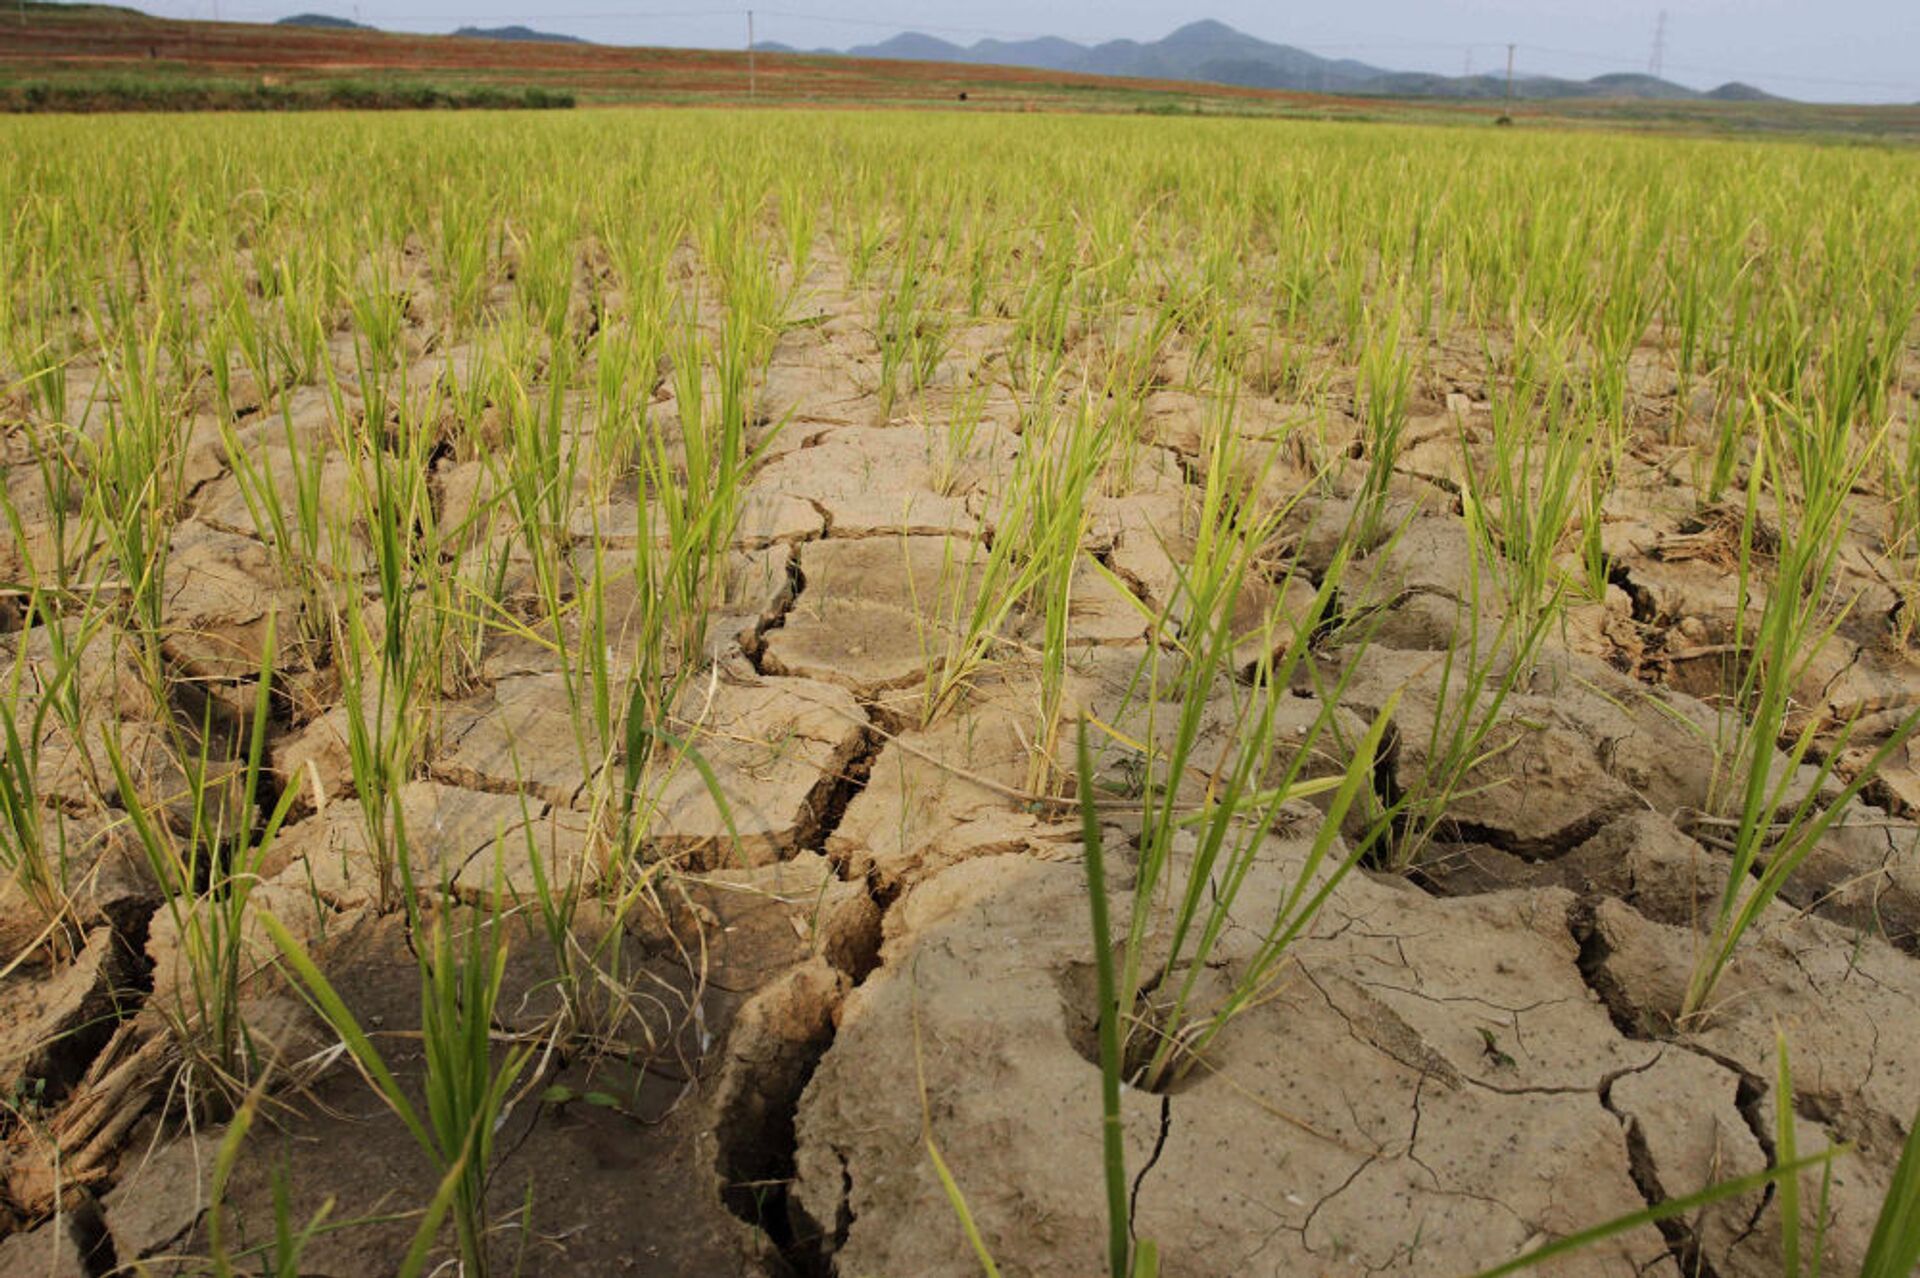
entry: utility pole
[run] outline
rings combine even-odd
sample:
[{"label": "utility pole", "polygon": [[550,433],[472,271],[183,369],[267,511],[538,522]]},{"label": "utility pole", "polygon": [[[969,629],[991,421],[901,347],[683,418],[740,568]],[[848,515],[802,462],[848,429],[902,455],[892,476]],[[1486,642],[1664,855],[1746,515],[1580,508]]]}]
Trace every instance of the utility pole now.
[{"label": "utility pole", "polygon": [[757,74],[754,50],[754,12],[750,9],[746,11],[747,25],[747,56],[749,75],[749,98],[757,97]]},{"label": "utility pole", "polygon": [[1667,11],[1663,9],[1658,16],[1649,65],[1649,73],[1656,78],[1661,77],[1663,71],[1667,21],[1668,17]]},{"label": "utility pole", "polygon": [[1506,102],[1510,108],[1513,94],[1513,84],[1514,60],[1516,45],[1510,42],[1507,46],[1506,81]]}]

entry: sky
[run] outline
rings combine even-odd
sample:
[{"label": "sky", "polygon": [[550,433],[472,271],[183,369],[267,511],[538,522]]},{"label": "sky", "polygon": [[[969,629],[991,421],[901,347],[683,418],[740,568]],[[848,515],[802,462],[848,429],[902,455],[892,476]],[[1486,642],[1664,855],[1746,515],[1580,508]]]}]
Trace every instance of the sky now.
[{"label": "sky", "polygon": [[[770,0],[777,7],[755,8],[755,37],[807,48],[873,43],[904,30],[924,31],[965,45],[984,37],[1020,39],[1052,34],[1088,43],[1118,38],[1152,40],[1198,17],[1211,17],[1264,39],[1393,69],[1447,72],[1504,70],[1507,43],[1515,43],[1517,72],[1586,78],[1603,72],[1649,70],[1664,12],[1664,74],[1702,89],[1736,78],[1776,93],[1809,101],[1920,102],[1920,0],[1343,0],[1337,4],[1277,4],[1267,0],[1207,0],[1196,6],[1148,0],[906,0]],[[391,30],[443,32],[460,25],[522,24],[608,43],[740,48],[746,40],[745,8],[705,0],[362,0],[130,0],[148,12],[185,17],[269,20],[306,9],[351,18]]]}]

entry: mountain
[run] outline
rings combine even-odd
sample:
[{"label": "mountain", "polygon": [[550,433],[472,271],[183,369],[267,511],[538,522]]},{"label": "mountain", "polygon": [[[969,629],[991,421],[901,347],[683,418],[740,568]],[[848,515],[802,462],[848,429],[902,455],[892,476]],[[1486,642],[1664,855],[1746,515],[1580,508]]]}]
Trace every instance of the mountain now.
[{"label": "mountain", "polygon": [[1721,85],[1707,92],[1702,96],[1712,100],[1732,102],[1772,102],[1782,100],[1775,96],[1753,86],[1741,82],[1733,81]]},{"label": "mountain", "polygon": [[1204,20],[1185,25],[1158,41],[1113,40],[1091,47],[1053,36],[1021,41],[982,40],[967,48],[917,33],[906,33],[876,44],[847,49],[849,56],[1002,65],[1127,77],[1196,80],[1260,87],[1345,89],[1390,72],[1355,61],[1326,59],[1295,47],[1259,40],[1218,21]]},{"label": "mountain", "polygon": [[[1396,71],[1349,59],[1328,59],[1297,47],[1261,40],[1216,20],[1201,20],[1183,26],[1158,41],[1115,40],[1088,47],[1056,36],[1020,41],[983,39],[967,47],[914,31],[844,51],[853,57],[1011,66],[1124,77],[1198,81],[1259,88],[1338,93],[1359,96],[1413,96],[1486,99],[1506,96],[1507,80],[1497,75],[1451,76],[1433,73]],[[1547,99],[1586,98],[1769,100],[1769,96],[1750,86],[1729,83],[1707,94],[1680,84],[1640,73],[1615,73],[1583,81],[1537,76],[1514,79],[1512,91],[1516,98]]]},{"label": "mountain", "polygon": [[985,38],[971,47],[969,61],[986,64],[1029,67],[1054,70],[1063,70],[1074,64],[1086,51],[1083,46],[1059,37],[1042,37],[1035,39],[1013,42]]},{"label": "mountain", "polygon": [[966,49],[945,40],[918,33],[909,32],[900,34],[878,44],[860,47],[849,51],[852,56],[888,60],[947,62],[971,61]]},{"label": "mountain", "polygon": [[[1644,73],[1612,73],[1595,77],[1584,83],[1602,96],[1617,98],[1660,99],[1692,99],[1701,97],[1700,92]],[[1581,82],[1563,82],[1577,85]]]},{"label": "mountain", "polygon": [[537,31],[521,25],[513,25],[504,27],[488,28],[461,26],[453,34],[459,37],[526,42],[584,44],[591,43],[575,36]]},{"label": "mountain", "polygon": [[318,13],[301,13],[277,20],[276,25],[341,30],[375,30],[375,28],[344,18]]}]

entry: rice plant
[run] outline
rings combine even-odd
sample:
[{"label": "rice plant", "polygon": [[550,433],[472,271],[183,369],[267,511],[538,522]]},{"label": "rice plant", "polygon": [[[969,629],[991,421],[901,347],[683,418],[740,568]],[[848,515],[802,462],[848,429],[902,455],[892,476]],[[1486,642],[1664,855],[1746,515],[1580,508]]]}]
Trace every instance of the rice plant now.
[{"label": "rice plant", "polygon": [[1493,394],[1490,450],[1485,462],[1476,462],[1472,448],[1466,451],[1468,523],[1496,545],[1506,581],[1503,603],[1517,616],[1517,627],[1524,632],[1563,594],[1568,576],[1559,559],[1570,532],[1583,514],[1592,517],[1590,476],[1596,463],[1594,424],[1570,400],[1566,370],[1557,364],[1565,339],[1551,333],[1517,338],[1508,382]]},{"label": "rice plant", "polygon": [[1384,527],[1386,508],[1406,422],[1413,375],[1411,360],[1402,345],[1402,314],[1397,302],[1388,304],[1388,318],[1367,324],[1371,335],[1361,357],[1360,374],[1363,395],[1362,416],[1366,468],[1357,498],[1359,514],[1357,535],[1363,544],[1375,541]]},{"label": "rice plant", "polygon": [[169,816],[144,795],[129,766],[117,726],[108,724],[103,739],[132,830],[162,895],[177,947],[173,1000],[159,1009],[185,1053],[191,1102],[213,1111],[240,1103],[265,1065],[242,1015],[242,996],[256,964],[247,941],[254,922],[249,901],[261,878],[260,869],[297,797],[297,787],[289,786],[267,812],[259,809],[273,679],[272,652],[273,626],[269,620],[266,659],[259,673],[241,772],[236,774],[212,767],[210,725],[202,724],[200,756],[182,759],[188,787],[184,835],[175,833]]},{"label": "rice plant", "polygon": [[66,826],[59,814],[41,799],[39,780],[46,725],[65,685],[76,677],[73,661],[59,662],[31,701],[25,698],[27,663],[18,655],[7,674],[0,702],[0,829],[6,836],[0,843],[0,867],[10,884],[44,922],[47,948],[56,958],[71,955],[79,940],[70,902]]},{"label": "rice plant", "polygon": [[[1208,478],[1189,564],[1182,570],[1179,594],[1163,608],[1158,627],[1174,639],[1172,653],[1150,648],[1136,682],[1146,703],[1139,737],[1109,726],[1106,735],[1143,757],[1135,883],[1114,995],[1123,1027],[1123,1075],[1133,1084],[1158,1089],[1195,1068],[1216,1036],[1265,993],[1291,947],[1376,836],[1341,846],[1341,824],[1370,784],[1379,749],[1397,701],[1393,697],[1343,759],[1335,753],[1338,776],[1309,777],[1308,768],[1324,744],[1333,744],[1338,693],[1323,700],[1310,725],[1280,745],[1275,725],[1344,576],[1340,559],[1326,572],[1303,617],[1282,619],[1270,607],[1252,624],[1258,654],[1248,683],[1237,683],[1238,657],[1248,638],[1240,600],[1252,587],[1265,543],[1284,511],[1257,516],[1252,501],[1260,486],[1240,476],[1223,433]],[[1267,841],[1297,799],[1330,794],[1326,814],[1256,946],[1223,994],[1209,991],[1204,983],[1242,887],[1269,850]],[[1204,743],[1209,719],[1225,698],[1227,736],[1215,758]]]},{"label": "rice plant", "polygon": [[[382,1055],[311,956],[273,915],[261,916],[264,927],[315,1008],[340,1037],[352,1059],[444,1178],[427,1221],[436,1224],[442,1211],[452,1216],[463,1271],[477,1276],[493,1272],[485,1195],[496,1135],[515,1097],[515,1087],[533,1056],[533,1045],[515,1043],[496,1055],[493,1044],[495,1012],[509,953],[500,917],[471,919],[456,940],[453,921],[436,912],[421,915],[415,950],[420,972],[421,1041],[424,1052],[424,1112],[414,1104]],[[423,1254],[433,1232],[424,1224],[412,1251]],[[412,1252],[407,1265],[418,1268]]]},{"label": "rice plant", "polygon": [[[1816,740],[1825,725],[1816,717],[1792,734],[1795,690],[1806,667],[1834,632],[1847,603],[1832,600],[1838,550],[1847,525],[1847,498],[1864,462],[1845,421],[1780,418],[1759,442],[1750,469],[1740,535],[1739,589],[1733,651],[1743,663],[1719,743],[1717,808],[1732,820],[1729,874],[1693,968],[1681,1010],[1683,1020],[1708,1014],[1717,983],[1735,956],[1741,938],[1780,895],[1797,869],[1854,799],[1873,781],[1884,761],[1920,728],[1920,710],[1905,716],[1850,779],[1837,777],[1839,757],[1853,737],[1853,724],[1841,724],[1832,746],[1816,754]],[[1755,557],[1763,489],[1770,491],[1779,539],[1775,570],[1750,631],[1747,607],[1757,583]],[[1815,767],[1811,782],[1801,772],[1809,763]],[[1791,741],[1784,757],[1777,747]]]}]

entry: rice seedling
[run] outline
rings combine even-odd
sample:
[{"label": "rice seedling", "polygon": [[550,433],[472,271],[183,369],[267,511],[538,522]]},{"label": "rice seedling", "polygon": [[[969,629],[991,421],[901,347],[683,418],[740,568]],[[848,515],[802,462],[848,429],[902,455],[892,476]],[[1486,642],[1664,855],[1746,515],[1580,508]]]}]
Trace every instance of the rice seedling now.
[{"label": "rice seedling", "polygon": [[0,348],[6,349],[8,363],[18,379],[19,388],[27,394],[44,420],[56,423],[67,422],[69,406],[66,370],[69,358],[58,338],[39,326],[16,318],[9,311]]},{"label": "rice seedling", "polygon": [[1399,791],[1374,804],[1371,815],[1383,848],[1382,860],[1398,873],[1412,869],[1446,825],[1453,805],[1478,785],[1500,784],[1479,779],[1515,744],[1514,732],[1526,728],[1505,718],[1506,705],[1528,675],[1558,612],[1560,589],[1528,611],[1502,609],[1500,597],[1487,586],[1488,563],[1493,559],[1492,537],[1478,520],[1476,503],[1464,505],[1472,548],[1468,558],[1468,595],[1458,603],[1455,643],[1432,657],[1434,673],[1427,733],[1419,741],[1422,766],[1411,770]]},{"label": "rice seedling", "polygon": [[1120,1098],[1124,1062],[1120,1039],[1118,989],[1113,957],[1102,836],[1098,811],[1093,802],[1094,776],[1086,723],[1080,723],[1076,743],[1076,768],[1091,919],[1091,937],[1095,954],[1098,1046],[1102,1083],[1102,1143],[1109,1232],[1108,1269],[1113,1278],[1123,1278],[1130,1273],[1131,1227]]},{"label": "rice seedling", "polygon": [[102,735],[129,822],[164,901],[178,953],[173,1004],[158,1008],[185,1053],[189,1103],[213,1111],[240,1103],[264,1065],[242,1016],[242,989],[252,973],[250,897],[260,880],[260,869],[297,797],[297,787],[289,786],[267,812],[259,808],[273,681],[272,651],[273,623],[268,619],[267,657],[258,675],[242,770],[237,777],[216,771],[208,755],[210,725],[202,725],[202,748],[198,759],[183,759],[188,790],[184,834],[176,834],[169,816],[152,805],[131,773],[117,726],[109,723]]},{"label": "rice seedling", "polygon": [[80,467],[82,433],[56,417],[47,425],[28,424],[20,433],[30,453],[33,471],[38,479],[39,506],[46,520],[45,541],[50,543],[52,564],[42,566],[32,548],[34,541],[12,493],[0,484],[0,510],[22,561],[24,584],[45,586],[53,593],[48,602],[56,602],[60,594],[78,588],[77,573],[91,527],[87,517],[88,482]]},{"label": "rice seedling", "polygon": [[262,916],[262,924],[310,1001],[343,1041],[352,1059],[442,1176],[442,1183],[406,1262],[416,1271],[443,1213],[452,1215],[463,1271],[477,1276],[492,1272],[485,1192],[497,1132],[514,1099],[516,1085],[533,1057],[533,1046],[515,1043],[497,1056],[493,1047],[495,1011],[509,954],[503,926],[497,915],[468,922],[459,941],[445,913],[420,911],[415,917],[421,985],[421,1041],[424,1051],[424,1113],[414,1104],[382,1055],[305,948],[270,914]]},{"label": "rice seedling", "polygon": [[881,291],[875,337],[880,350],[880,411],[890,414],[905,380],[905,389],[917,393],[929,383],[943,355],[947,340],[946,325],[938,313],[939,298],[927,296],[932,290],[926,249],[912,223],[900,233],[905,245],[886,287]]},{"label": "rice seedling", "polygon": [[[407,864],[407,834],[398,796],[425,743],[425,725],[416,710],[424,694],[437,686],[441,671],[430,628],[416,624],[417,590],[432,525],[432,502],[425,482],[431,430],[408,410],[404,389],[397,399],[399,415],[388,437],[385,391],[377,388],[366,400],[370,433],[338,432],[335,442],[347,459],[349,499],[356,526],[364,530],[380,611],[375,619],[359,590],[343,591],[341,606],[333,610],[331,647],[338,657],[355,798],[362,811],[368,848],[372,854],[377,903],[383,911],[398,908]],[[336,563],[353,557],[349,531],[335,526],[331,556]],[[333,397],[336,421],[348,418],[337,381]]]},{"label": "rice seedling", "polygon": [[[687,332],[673,351],[675,400],[680,424],[680,456],[676,458],[664,433],[653,431],[639,444],[642,515],[668,548],[652,582],[666,603],[664,638],[678,661],[692,663],[705,649],[707,617],[723,596],[729,553],[739,525],[745,479],[777,441],[778,425],[750,444],[750,372],[760,358],[768,314],[732,312],[717,341],[708,341],[695,331]],[[705,377],[711,368],[715,393],[709,395]]]},{"label": "rice seedling", "polygon": [[181,419],[159,368],[161,333],[157,329],[143,339],[135,326],[126,325],[117,350],[108,356],[104,368],[114,388],[100,442],[89,448],[83,466],[90,477],[85,516],[102,537],[118,577],[117,585],[134,634],[141,640],[150,678],[157,687],[161,679],[159,645],[164,623],[164,594],[170,533],[177,515],[185,453],[180,436]]},{"label": "rice seedling", "polygon": [[1156,361],[1182,320],[1177,309],[1163,305],[1155,312],[1150,323],[1135,335],[1131,343],[1111,352],[1102,375],[1106,405],[1105,412],[1110,420],[1102,425],[1114,439],[1112,459],[1105,477],[1105,490],[1116,496],[1129,490],[1135,479],[1143,445],[1144,424],[1142,420],[1143,403],[1156,375]]},{"label": "rice seedling", "polygon": [[0,693],[0,770],[0,867],[10,884],[45,922],[47,950],[57,957],[71,955],[79,938],[71,916],[65,824],[40,795],[41,754],[47,723],[77,674],[73,653],[56,651],[55,668],[39,673],[37,695],[27,700],[28,664],[23,655],[16,655]]},{"label": "rice seedling", "polygon": [[1467,521],[1470,528],[1484,530],[1495,545],[1507,579],[1502,601],[1517,617],[1517,628],[1524,633],[1563,593],[1568,575],[1559,560],[1570,531],[1583,514],[1593,516],[1591,476],[1596,463],[1594,427],[1586,415],[1569,402],[1566,371],[1560,363],[1567,339],[1562,334],[1536,333],[1516,340],[1509,383],[1494,394],[1490,453],[1484,464],[1477,463],[1470,447],[1465,450]]},{"label": "rice seedling", "polygon": [[804,285],[813,261],[817,229],[817,213],[813,193],[797,178],[789,177],[783,183],[780,195],[780,225],[785,234],[789,276],[787,298],[780,309],[790,309],[791,301]]},{"label": "rice seedling", "polygon": [[258,456],[240,438],[229,417],[223,414],[219,425],[229,466],[260,540],[271,549],[282,581],[297,590],[304,606],[294,622],[292,639],[311,649],[328,641],[338,576],[330,569],[332,543],[339,530],[332,528],[324,494],[326,450],[322,441],[304,442],[283,405],[281,419],[287,474],[277,473],[269,460]]},{"label": "rice seedling", "polygon": [[1366,470],[1357,498],[1357,537],[1367,545],[1377,540],[1384,528],[1392,476],[1399,457],[1401,437],[1405,427],[1413,377],[1412,361],[1402,346],[1403,314],[1397,301],[1388,304],[1388,318],[1381,322],[1369,318],[1366,326],[1371,335],[1361,357],[1362,415]]},{"label": "rice seedling", "polygon": [[[1260,651],[1247,686],[1235,682],[1239,653],[1247,640],[1239,604],[1254,577],[1261,552],[1284,510],[1257,516],[1253,504],[1261,484],[1238,473],[1230,434],[1219,432],[1188,565],[1158,624],[1174,645],[1169,658],[1154,646],[1144,659],[1145,730],[1137,741],[1108,726],[1107,735],[1147,758],[1140,782],[1140,828],[1133,900],[1121,947],[1114,1005],[1123,1024],[1121,1073],[1133,1085],[1162,1089],[1195,1067],[1218,1034],[1266,992],[1292,945],[1376,836],[1340,847],[1341,823],[1370,783],[1376,755],[1398,699],[1391,699],[1332,776],[1309,778],[1307,768],[1324,739],[1332,741],[1337,694],[1322,701],[1312,722],[1280,748],[1276,736],[1277,718],[1343,578],[1345,560],[1335,560],[1302,616],[1283,621],[1270,609],[1254,625]],[[1330,793],[1329,808],[1300,863],[1286,872],[1288,882],[1257,945],[1240,962],[1226,991],[1209,991],[1204,983],[1238,897],[1292,801]],[[1204,730],[1221,697],[1227,697],[1229,732],[1216,760],[1205,759]],[[1172,707],[1173,722],[1162,729],[1162,706]]]},{"label": "rice seedling", "polygon": [[1059,720],[1066,659],[1066,621],[1071,602],[1073,573],[1082,560],[1089,494],[1106,465],[1113,439],[1084,412],[1061,411],[1055,403],[1050,378],[1026,405],[1026,424],[988,540],[949,538],[940,581],[911,587],[935,595],[934,619],[920,636],[929,671],[923,694],[922,723],[931,723],[954,706],[1004,642],[1012,619],[1022,609],[1041,617],[1042,696],[1041,729],[1034,765],[1045,774]]},{"label": "rice seedling", "polygon": [[[1845,421],[1801,419],[1782,414],[1758,443],[1750,470],[1740,536],[1739,589],[1733,649],[1740,662],[1737,685],[1721,720],[1715,807],[1736,823],[1728,841],[1729,875],[1691,974],[1681,1012],[1683,1019],[1707,1015],[1717,983],[1734,958],[1740,939],[1768,908],[1846,808],[1873,780],[1888,757],[1920,729],[1920,710],[1906,716],[1834,795],[1827,792],[1854,727],[1841,724],[1834,745],[1817,757],[1814,743],[1824,725],[1816,718],[1790,733],[1795,688],[1810,661],[1831,637],[1847,604],[1829,616],[1839,547],[1848,521],[1847,498],[1864,462]],[[1748,617],[1751,592],[1758,588],[1755,558],[1762,497],[1770,476],[1778,539],[1775,570],[1750,631]],[[1801,772],[1809,763],[1815,767],[1811,782]],[[1790,738],[1791,746],[1783,758],[1777,747]]]},{"label": "rice seedling", "polygon": [[932,491],[941,496],[954,496],[961,481],[963,473],[974,456],[975,447],[987,400],[988,386],[975,386],[956,395],[951,408],[942,447],[936,456],[930,459],[933,465]]},{"label": "rice seedling", "polygon": [[1040,710],[1027,779],[1028,791],[1051,792],[1065,703],[1070,618],[1075,602],[1075,578],[1084,563],[1095,563],[1082,550],[1090,520],[1089,497],[1112,449],[1112,437],[1094,421],[1091,407],[1083,399],[1076,414],[1056,417],[1044,429],[1031,425],[1022,437],[1023,446],[1030,444],[1037,472],[1032,478],[1032,510],[1024,512],[1034,532],[1026,551],[1032,574],[1022,606],[1040,616]]}]

